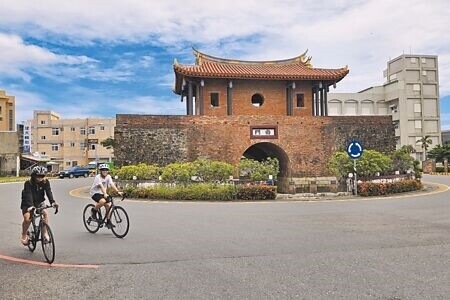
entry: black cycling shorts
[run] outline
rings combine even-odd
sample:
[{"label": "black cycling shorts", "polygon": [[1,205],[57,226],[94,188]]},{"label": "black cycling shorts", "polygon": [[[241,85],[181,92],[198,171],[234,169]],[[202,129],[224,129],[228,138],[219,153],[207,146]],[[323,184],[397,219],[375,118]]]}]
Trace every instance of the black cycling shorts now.
[{"label": "black cycling shorts", "polygon": [[95,194],[91,197],[95,202],[99,202],[102,198],[103,200],[103,194],[97,193]]},{"label": "black cycling shorts", "polygon": [[[104,198],[103,194],[97,193],[95,194],[91,197],[94,201],[98,203],[101,199],[105,199]],[[106,199],[107,204],[109,201],[110,203],[110,199]]]}]

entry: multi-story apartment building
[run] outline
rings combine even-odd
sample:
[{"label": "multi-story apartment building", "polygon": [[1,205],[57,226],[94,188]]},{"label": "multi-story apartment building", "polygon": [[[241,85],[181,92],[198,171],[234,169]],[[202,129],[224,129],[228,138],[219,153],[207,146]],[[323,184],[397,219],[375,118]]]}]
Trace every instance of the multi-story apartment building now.
[{"label": "multi-story apartment building", "polygon": [[15,96],[6,95],[6,91],[0,90],[0,175],[4,174],[9,175],[16,174],[19,151],[18,142],[18,137],[15,126]]},{"label": "multi-story apartment building", "polygon": [[415,157],[420,160],[424,159],[421,144],[416,142],[422,138],[428,135],[432,142],[431,148],[441,143],[440,112],[438,69],[438,57],[431,55],[403,55],[388,61],[384,76],[387,82],[383,85],[371,87],[357,93],[332,93],[328,94],[329,115],[391,115],[394,122],[398,148],[404,145],[414,145],[416,152]]},{"label": "multi-story apartment building", "polygon": [[110,161],[113,157],[112,149],[107,149],[100,144],[102,141],[114,136],[115,118],[96,118],[74,119],[61,119],[57,113],[50,111],[34,111],[34,118],[28,121],[31,131],[31,152],[50,157],[50,164],[52,171],[56,171],[77,165],[85,165],[93,161],[99,162],[106,161]]},{"label": "multi-story apartment building", "polygon": [[5,91],[1,90],[0,91],[0,131],[15,131],[15,97],[6,95]]}]

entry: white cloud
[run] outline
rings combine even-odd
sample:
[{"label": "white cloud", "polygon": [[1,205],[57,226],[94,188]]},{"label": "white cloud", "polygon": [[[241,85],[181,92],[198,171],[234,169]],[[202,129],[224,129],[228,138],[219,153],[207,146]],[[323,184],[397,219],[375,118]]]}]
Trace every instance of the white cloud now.
[{"label": "white cloud", "polygon": [[41,72],[50,66],[61,65],[69,66],[83,64],[94,61],[86,56],[75,56],[55,54],[47,49],[34,45],[26,44],[20,36],[0,33],[0,47],[1,51],[0,60],[1,77],[10,77],[21,78],[27,82],[31,79],[31,73],[37,73]]},{"label": "white cloud", "polygon": [[[307,49],[313,57],[312,62],[315,67],[336,68],[348,65],[351,73],[338,84],[337,92],[356,92],[369,86],[383,84],[382,72],[386,67],[386,61],[404,53],[439,54],[440,96],[450,95],[450,15],[448,0],[396,0],[339,1],[295,0],[231,0],[197,1],[193,0],[139,1],[110,0],[106,1],[79,0],[75,3],[55,0],[30,1],[22,0],[2,0],[0,4],[0,28],[9,33],[0,33],[0,67],[4,76],[17,77],[29,80],[34,73],[60,81],[68,81],[72,78],[87,78],[100,81],[125,81],[136,75],[138,68],[154,68],[156,57],[144,56],[133,62],[134,54],[126,52],[113,66],[102,67],[101,63],[86,56],[65,55],[25,42],[27,37],[55,41],[58,45],[104,46],[123,43],[154,44],[168,48],[183,63],[193,62],[189,46],[194,45],[204,52],[219,56],[254,60],[279,59],[295,56]],[[166,114],[174,112],[184,113],[184,105],[174,97],[175,101],[165,102],[152,97],[137,98],[128,103],[113,104],[119,112],[135,113]],[[170,70],[161,70],[157,84],[171,86],[173,82],[173,74]],[[81,106],[74,115],[83,115],[89,111]],[[18,95],[20,91],[8,91],[8,93]],[[32,98],[29,94],[25,99]]]},{"label": "white cloud", "polygon": [[[53,35],[69,43],[80,44],[134,42],[163,44],[168,47],[185,49],[186,45],[195,45],[218,56],[232,56],[237,53],[248,59],[273,59],[294,56],[308,48],[313,58],[313,64],[322,67],[339,67],[349,64],[350,75],[339,84],[339,91],[357,91],[383,82],[382,73],[388,59],[410,51],[422,54],[448,55],[450,51],[450,23],[448,1],[444,0],[423,1],[419,0],[380,0],[358,1],[344,0],[338,1],[250,0],[246,1],[232,0],[200,1],[188,0],[181,3],[177,0],[155,1],[101,1],[79,0],[76,5],[68,2],[53,0],[42,1],[9,0],[0,2],[0,26],[22,34],[44,39]],[[100,71],[91,73],[100,80],[111,77],[121,79],[129,76],[111,69],[104,73]],[[450,73],[441,70],[441,94],[450,93]],[[35,49],[43,61],[52,61],[62,57]],[[75,57],[65,58],[66,63],[71,61]],[[18,74],[24,75],[19,67]]]}]

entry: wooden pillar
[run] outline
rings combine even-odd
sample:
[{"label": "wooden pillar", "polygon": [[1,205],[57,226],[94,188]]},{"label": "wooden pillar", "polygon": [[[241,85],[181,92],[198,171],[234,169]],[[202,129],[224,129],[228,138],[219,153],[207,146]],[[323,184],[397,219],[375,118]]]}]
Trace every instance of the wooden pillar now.
[{"label": "wooden pillar", "polygon": [[319,102],[320,98],[319,100],[319,87],[316,87],[315,96],[315,116],[319,116],[320,115]]},{"label": "wooden pillar", "polygon": [[[184,100],[185,83],[185,82],[184,78],[182,79],[182,83],[180,97],[181,102],[185,101]],[[187,100],[186,103],[186,116],[188,113],[188,109]]]},{"label": "wooden pillar", "polygon": [[320,116],[324,116],[325,105],[324,100],[324,89],[323,86],[320,90]]},{"label": "wooden pillar", "polygon": [[227,115],[232,115],[232,92],[233,82],[230,80],[227,85]]},{"label": "wooden pillar", "polygon": [[327,94],[329,90],[329,86],[327,85],[325,85],[324,98],[324,116],[328,116],[328,107]]},{"label": "wooden pillar", "polygon": [[188,115],[193,115],[193,88],[192,83],[190,80],[188,83],[188,98],[187,103]]},{"label": "wooden pillar", "polygon": [[295,86],[295,82],[291,82],[293,83],[290,85],[290,89],[291,93],[290,91],[289,103],[289,107],[290,115],[294,115],[293,112],[293,98]]},{"label": "wooden pillar", "polygon": [[199,94],[199,113],[200,115],[204,115],[204,98],[203,94],[204,90],[204,80],[202,80],[200,81]]},{"label": "wooden pillar", "polygon": [[311,104],[312,110],[312,116],[315,116],[315,88],[313,85],[312,90],[312,106]]}]

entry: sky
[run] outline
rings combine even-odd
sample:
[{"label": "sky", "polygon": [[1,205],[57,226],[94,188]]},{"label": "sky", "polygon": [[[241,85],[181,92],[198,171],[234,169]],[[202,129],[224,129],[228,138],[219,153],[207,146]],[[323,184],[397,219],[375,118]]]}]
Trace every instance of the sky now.
[{"label": "sky", "polygon": [[33,110],[53,110],[64,118],[109,117],[125,113],[148,114],[185,114],[185,107],[172,90],[174,82],[173,62],[175,58],[182,64],[194,64],[193,47],[212,56],[249,60],[267,60],[284,59],[296,56],[307,50],[314,67],[339,68],[348,65],[350,72],[331,92],[357,92],[366,88],[384,83],[383,72],[388,60],[403,54],[417,54],[438,55],[440,87],[442,129],[450,129],[450,1],[382,0],[355,1],[283,0],[177,0],[114,0],[41,1],[0,0],[0,89],[16,97],[16,122],[31,119]]}]

